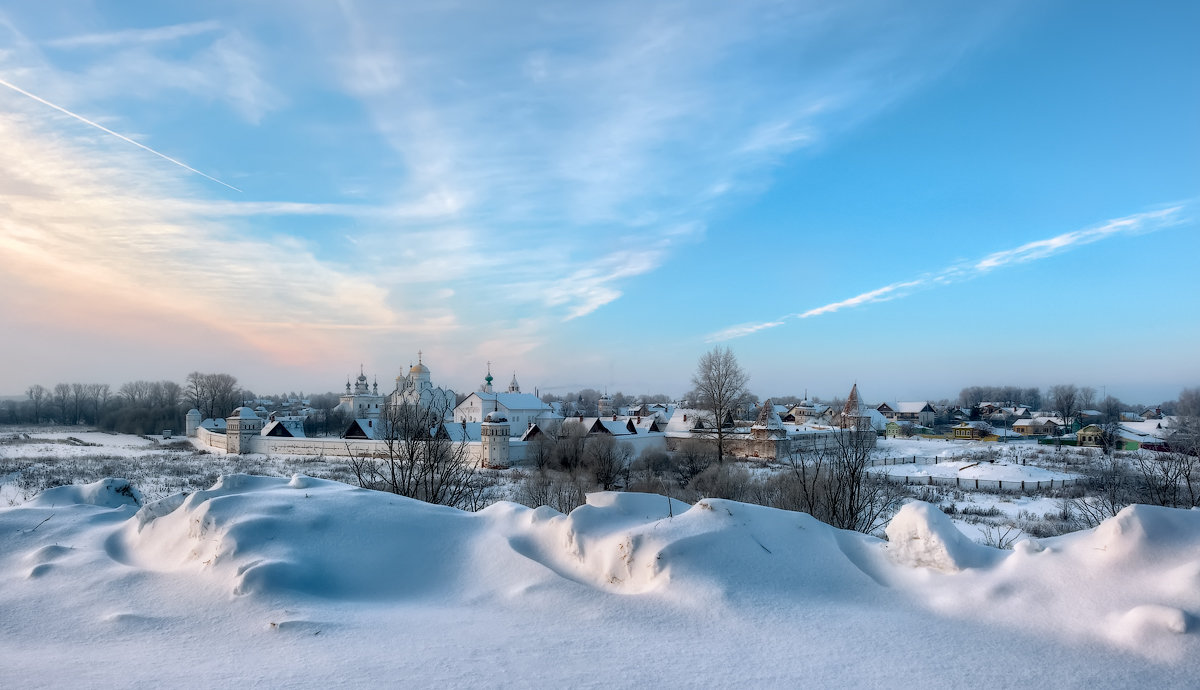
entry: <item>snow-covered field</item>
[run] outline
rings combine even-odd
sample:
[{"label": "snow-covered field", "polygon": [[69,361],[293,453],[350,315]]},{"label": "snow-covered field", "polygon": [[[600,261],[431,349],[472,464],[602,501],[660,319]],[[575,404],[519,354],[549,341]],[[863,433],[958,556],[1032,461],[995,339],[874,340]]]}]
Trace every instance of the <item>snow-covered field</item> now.
[{"label": "snow-covered field", "polygon": [[915,478],[928,477],[953,479],[958,478],[965,482],[977,479],[1018,483],[1022,481],[1041,482],[1069,480],[1077,478],[1077,474],[1049,470],[1034,466],[1010,464],[1006,462],[985,462],[964,460],[931,464],[916,464],[912,463],[891,465],[869,468],[868,471],[894,476]]},{"label": "snow-covered field", "polygon": [[63,484],[88,482],[107,477],[121,477],[131,480],[149,501],[179,492],[209,488],[221,474],[245,473],[284,476],[297,472],[346,481],[350,476],[342,460],[335,458],[283,456],[231,456],[201,452],[186,438],[165,439],[69,428],[50,430],[44,428],[10,429],[0,433],[0,506],[16,506],[30,499],[43,489]]},{"label": "snow-covered field", "polygon": [[[647,494],[597,493],[570,515],[503,502],[469,514],[306,476],[319,471],[337,477],[340,465],[320,459],[198,455],[187,442],[74,431],[0,435],[0,683],[6,687],[280,685],[550,686],[732,685],[737,686],[1129,686],[1193,687],[1200,672],[1200,512],[1136,507],[1092,531],[1026,542],[1007,552],[975,544],[996,521],[1060,511],[1062,500],[942,489],[935,500],[954,512],[955,523],[926,503],[912,503],[891,523],[888,541],[829,528],[806,515],[713,499],[690,505]],[[134,485],[112,480],[54,488],[33,497],[32,486],[133,473]],[[1029,457],[1000,455],[977,449],[1002,466]],[[302,463],[302,475],[270,478],[235,473],[282,474]],[[944,444],[947,458],[964,456],[962,444]]]},{"label": "snow-covered field", "polygon": [[1099,686],[1194,687],[1200,664],[1200,512],[1134,507],[1095,530],[998,550],[971,543],[928,503],[910,503],[889,527],[890,541],[834,530],[809,516],[714,499],[690,507],[650,494],[599,493],[568,516],[503,502],[472,514],[299,475],[289,478],[225,476],[210,490],[166,498],[138,509],[126,483],[111,481],[52,489],[20,506],[0,509],[0,675],[7,687],[295,685],[678,687],[687,686]]}]

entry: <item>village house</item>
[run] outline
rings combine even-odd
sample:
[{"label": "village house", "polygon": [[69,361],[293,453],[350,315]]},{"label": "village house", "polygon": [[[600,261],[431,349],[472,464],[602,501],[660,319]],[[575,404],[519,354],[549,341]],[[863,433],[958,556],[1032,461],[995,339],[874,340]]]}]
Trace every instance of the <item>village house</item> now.
[{"label": "village house", "polygon": [[952,435],[955,440],[980,440],[992,433],[990,427],[986,422],[964,422],[952,427]]},{"label": "village house", "polygon": [[1076,434],[1077,445],[1083,447],[1103,447],[1104,432],[1100,425],[1093,424],[1089,424],[1080,429]]},{"label": "village house", "polygon": [[1057,435],[1064,426],[1061,420],[1057,418],[1047,417],[1035,417],[1030,419],[1019,420],[1012,425],[1012,430],[1024,435],[1037,436]]},{"label": "village house", "polygon": [[895,422],[909,422],[923,426],[930,426],[934,424],[937,412],[936,407],[926,400],[916,402],[908,402],[882,403],[876,408],[887,420]]}]

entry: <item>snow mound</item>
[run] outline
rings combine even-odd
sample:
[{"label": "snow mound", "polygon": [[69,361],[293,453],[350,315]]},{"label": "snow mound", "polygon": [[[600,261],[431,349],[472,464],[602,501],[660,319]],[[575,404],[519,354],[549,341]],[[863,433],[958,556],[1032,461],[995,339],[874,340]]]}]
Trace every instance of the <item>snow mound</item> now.
[{"label": "snow mound", "polygon": [[[133,658],[139,686],[183,675],[220,657],[229,670],[212,682],[245,685],[244,668],[298,685],[377,684],[381,678],[418,677],[440,686],[531,678],[559,686],[595,685],[597,668],[631,668],[660,684],[778,685],[1129,685],[1193,687],[1200,670],[1200,512],[1134,506],[1094,530],[1019,544],[1011,553],[974,545],[930,504],[910,503],[888,527],[890,542],[824,525],[808,515],[710,498],[691,506],[648,494],[596,493],[569,515],[502,502],[472,514],[310,477],[273,478],[230,475],[205,491],[173,496],[140,508],[60,504],[69,499],[106,503],[106,482],[48,495],[53,507],[0,507],[0,611],[13,612],[0,627],[0,646],[34,650],[3,659],[24,665],[5,677],[42,680],[47,669],[57,670],[53,685],[67,685],[115,658]],[[346,678],[345,658],[375,663],[355,678]]]},{"label": "snow mound", "polygon": [[491,507],[480,513],[505,524],[501,529],[511,549],[562,577],[603,590],[626,594],[644,594],[660,590],[679,600],[701,605],[719,600],[819,598],[828,595],[840,598],[878,589],[882,579],[876,576],[882,563],[879,540],[831,528],[808,515],[717,499],[707,499],[690,506],[658,495],[604,492],[588,494],[586,504],[565,515],[508,504]]},{"label": "snow mound", "polygon": [[914,501],[903,506],[887,527],[888,551],[895,562],[908,566],[928,568],[945,572],[956,572],[969,568],[981,568],[995,564],[1005,556],[1003,551],[975,543],[955,527],[951,519],[934,506],[922,501]]},{"label": "snow mound", "polygon": [[146,506],[106,543],[112,559],[151,570],[210,572],[236,595],[274,596],[291,591],[333,599],[420,598],[461,601],[478,597],[509,596],[564,579],[595,589],[630,595],[665,590],[698,604],[713,597],[815,597],[827,592],[841,596],[857,587],[878,589],[882,552],[879,540],[830,528],[807,515],[714,499],[692,506],[658,495],[609,492],[594,493],[570,515],[503,502],[474,514],[310,477],[274,478],[235,475],[223,477],[209,490],[173,496]]},{"label": "snow mound", "polygon": [[1188,632],[1192,624],[1192,616],[1183,610],[1173,607],[1153,604],[1135,606],[1119,618],[1117,634],[1129,636],[1138,636],[1150,631],[1162,630],[1176,634],[1182,634]]},{"label": "snow mound", "polygon": [[1200,546],[1196,539],[1195,530],[1200,524],[1200,511],[1188,511],[1145,505],[1132,505],[1123,509],[1114,516],[1106,520],[1093,530],[1077,534],[1085,535],[1086,545],[1081,544],[1076,548],[1085,549],[1089,548],[1106,561],[1121,560],[1133,558],[1158,560],[1173,557],[1182,549],[1194,549]]},{"label": "snow mound", "polygon": [[125,506],[141,506],[144,500],[142,495],[127,479],[107,478],[89,484],[61,486],[45,490],[27,504],[32,507],[55,507],[71,505],[91,505],[104,508],[119,508]]},{"label": "snow mound", "polygon": [[110,555],[118,561],[156,571],[211,571],[237,595],[274,595],[295,592],[327,598],[360,599],[413,597],[443,588],[453,589],[466,558],[463,552],[480,522],[473,514],[397,496],[359,489],[337,482],[306,477],[280,478],[233,475],[221,477],[212,489],[170,497],[144,507],[107,545]]}]

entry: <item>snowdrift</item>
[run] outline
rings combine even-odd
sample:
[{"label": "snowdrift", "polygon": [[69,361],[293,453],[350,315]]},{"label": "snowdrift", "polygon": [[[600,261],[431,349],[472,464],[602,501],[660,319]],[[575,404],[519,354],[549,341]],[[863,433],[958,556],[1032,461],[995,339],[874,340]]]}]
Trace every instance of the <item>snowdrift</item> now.
[{"label": "snowdrift", "polygon": [[[95,623],[153,635],[189,619],[180,606],[281,613],[250,629],[315,636],[362,627],[349,649],[375,640],[380,624],[393,636],[412,635],[410,616],[454,639],[466,635],[478,650],[531,649],[507,630],[513,625],[549,650],[549,641],[597,626],[617,626],[598,648],[610,656],[632,634],[650,651],[673,631],[724,630],[696,648],[673,647],[687,668],[707,668],[729,681],[796,679],[794,675],[744,676],[725,667],[746,655],[767,664],[770,640],[803,635],[811,654],[783,664],[797,672],[822,662],[810,656],[820,650],[840,669],[872,627],[902,643],[915,636],[971,655],[971,637],[1002,625],[1011,647],[989,646],[985,656],[1009,659],[1050,644],[1088,650],[1081,661],[1062,667],[1095,674],[1155,663],[1165,685],[1200,670],[1200,512],[1133,506],[1093,530],[998,550],[972,543],[935,507],[918,501],[905,506],[887,528],[888,541],[834,529],[806,515],[711,498],[691,506],[653,494],[596,493],[570,515],[503,502],[473,514],[300,475],[285,479],[230,474],[207,490],[144,504],[122,479],[55,489],[18,508],[0,509],[0,579],[0,606],[57,621],[91,609]],[[124,597],[134,590],[153,604],[97,607],[93,599]],[[869,668],[857,678],[867,685],[885,680]],[[914,681],[939,677],[926,670],[906,677]],[[937,656],[920,661],[916,668],[936,669]],[[453,646],[435,646],[434,656],[454,654]],[[245,629],[245,624],[224,622],[213,629]],[[578,682],[582,677],[564,671],[559,680]],[[242,632],[237,649],[254,647]],[[534,653],[529,663],[554,663]],[[52,634],[70,638],[74,626]],[[735,646],[756,638],[754,649]]]},{"label": "snowdrift", "polygon": [[175,496],[144,506],[107,544],[108,553],[117,561],[149,570],[206,573],[226,583],[234,595],[298,593],[333,599],[413,598],[464,599],[495,591],[518,591],[552,576],[613,593],[636,594],[665,589],[699,600],[730,597],[826,596],[878,585],[855,563],[884,544],[865,536],[831,529],[807,515],[714,499],[692,506],[656,495],[610,492],[590,494],[586,504],[566,516],[544,507],[535,510],[513,503],[498,503],[476,514],[302,476],[286,479],[233,475],[223,477],[210,490]]},{"label": "snowdrift", "polygon": [[[610,492],[589,494],[587,504],[567,515],[503,502],[475,514],[299,475],[286,479],[234,475],[221,478],[211,489],[146,505],[108,540],[108,552],[115,560],[150,570],[194,572],[224,582],[234,595],[285,595],[290,592],[339,600],[416,599],[456,602],[492,597],[509,597],[556,578],[605,592],[629,595],[656,593],[685,606],[767,604],[784,600],[869,600],[897,588],[951,615],[1049,622],[1059,629],[1137,644],[1158,634],[1195,634],[1200,606],[1200,512],[1132,505],[1094,530],[1055,539],[1022,542],[1011,552],[971,543],[936,506],[917,501],[906,505],[887,527],[888,541],[834,529],[804,514],[709,498],[691,506],[656,495]],[[108,505],[95,496],[108,494],[92,485],[79,491],[80,501]]]}]

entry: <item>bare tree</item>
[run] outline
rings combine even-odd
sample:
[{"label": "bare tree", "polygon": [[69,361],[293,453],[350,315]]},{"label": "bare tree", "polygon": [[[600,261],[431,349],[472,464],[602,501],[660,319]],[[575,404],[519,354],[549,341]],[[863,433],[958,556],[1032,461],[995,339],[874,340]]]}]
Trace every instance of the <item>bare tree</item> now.
[{"label": "bare tree", "polygon": [[138,406],[145,404],[148,399],[149,393],[149,382],[139,380],[124,383],[118,388],[118,395],[128,404]]},{"label": "bare tree", "polygon": [[555,445],[555,456],[561,468],[569,472],[575,472],[582,463],[587,434],[587,429],[579,421],[567,420],[559,428],[558,435]]},{"label": "bare tree", "polygon": [[1122,403],[1119,399],[1110,395],[1104,398],[1100,403],[1102,416],[1104,422],[1114,422],[1119,423],[1121,420]]},{"label": "bare tree", "polygon": [[1141,502],[1163,506],[1179,508],[1191,508],[1200,506],[1200,456],[1195,455],[1196,449],[1172,443],[1170,452],[1152,452],[1137,455],[1137,466],[1143,479]]},{"label": "bare tree", "polygon": [[99,422],[102,407],[102,399],[107,398],[109,385],[105,384],[88,384],[86,387],[86,394],[87,402],[91,409],[93,421]]},{"label": "bare tree", "polygon": [[1101,433],[1100,436],[1101,447],[1106,455],[1111,455],[1122,447],[1122,441],[1121,426],[1118,418],[1109,418],[1100,424]]},{"label": "bare tree", "polygon": [[1094,409],[1097,393],[1095,388],[1089,386],[1079,387],[1078,398],[1078,407],[1080,411]]},{"label": "bare tree", "polygon": [[629,463],[633,455],[632,445],[627,442],[618,443],[612,436],[601,435],[588,438],[584,452],[583,465],[606,492],[617,488],[618,481],[627,475]]},{"label": "bare tree", "polygon": [[86,385],[81,383],[73,383],[71,386],[71,400],[73,419],[77,422],[81,421],[83,417],[85,403],[87,399],[86,389]]},{"label": "bare tree", "polygon": [[236,378],[228,374],[207,374],[199,372],[192,372],[187,377],[185,393],[188,402],[201,412],[203,418],[213,418],[229,414],[240,403],[241,395]]},{"label": "bare tree", "polygon": [[726,347],[716,346],[700,358],[692,382],[699,406],[711,417],[712,425],[711,433],[716,439],[717,463],[722,463],[724,458],[725,438],[728,432],[726,419],[731,418],[738,406],[748,394],[746,387],[749,379],[738,363],[732,351]]},{"label": "bare tree", "polygon": [[1072,419],[1078,414],[1080,401],[1080,391],[1074,384],[1061,384],[1053,386],[1050,390],[1050,398],[1056,410],[1062,417],[1066,430],[1070,430]]},{"label": "bare tree", "polygon": [[377,439],[383,441],[383,457],[350,454],[350,468],[361,487],[394,493],[428,502],[473,510],[480,507],[484,483],[469,455],[465,440],[452,441],[442,424],[448,410],[409,404],[388,404],[378,422]]},{"label": "bare tree", "polygon": [[527,458],[539,471],[549,468],[555,457],[558,437],[561,425],[554,422],[548,422],[544,425],[539,424],[540,433],[530,440],[527,449]]},{"label": "bare tree", "polygon": [[161,382],[162,407],[177,408],[182,400],[183,390],[179,384],[173,381],[165,380]]},{"label": "bare tree", "polygon": [[48,391],[42,386],[38,384],[34,384],[27,389],[26,394],[33,408],[34,423],[37,424],[41,422],[41,409],[48,396]]},{"label": "bare tree", "polygon": [[1101,462],[1090,465],[1084,469],[1087,476],[1088,495],[1080,498],[1070,499],[1071,512],[1087,527],[1095,527],[1124,508],[1137,500],[1137,490],[1133,474],[1125,461],[1117,457],[1109,456]]},{"label": "bare tree", "polygon": [[681,488],[688,488],[691,482],[708,468],[715,460],[715,455],[709,445],[696,439],[687,439],[682,442],[673,456],[672,470],[677,484]]},{"label": "bare tree", "polygon": [[1175,411],[1178,416],[1189,418],[1200,418],[1200,387],[1193,387],[1191,388],[1184,388],[1181,392],[1175,407]]},{"label": "bare tree", "polygon": [[58,383],[53,390],[53,403],[58,409],[58,422],[64,424],[73,423],[68,421],[69,417],[71,390],[70,384],[65,383]]},{"label": "bare tree", "polygon": [[585,503],[589,488],[581,477],[572,477],[564,473],[541,470],[519,480],[515,498],[518,502],[531,507],[548,506],[562,513],[568,513]]},{"label": "bare tree", "polygon": [[854,428],[839,432],[819,449],[798,453],[791,453],[784,457],[784,462],[791,472],[792,486],[786,489],[797,504],[793,509],[801,510],[835,527],[869,533],[875,532],[883,526],[899,506],[904,496],[903,487],[867,472],[875,434],[867,418],[857,418]]}]

